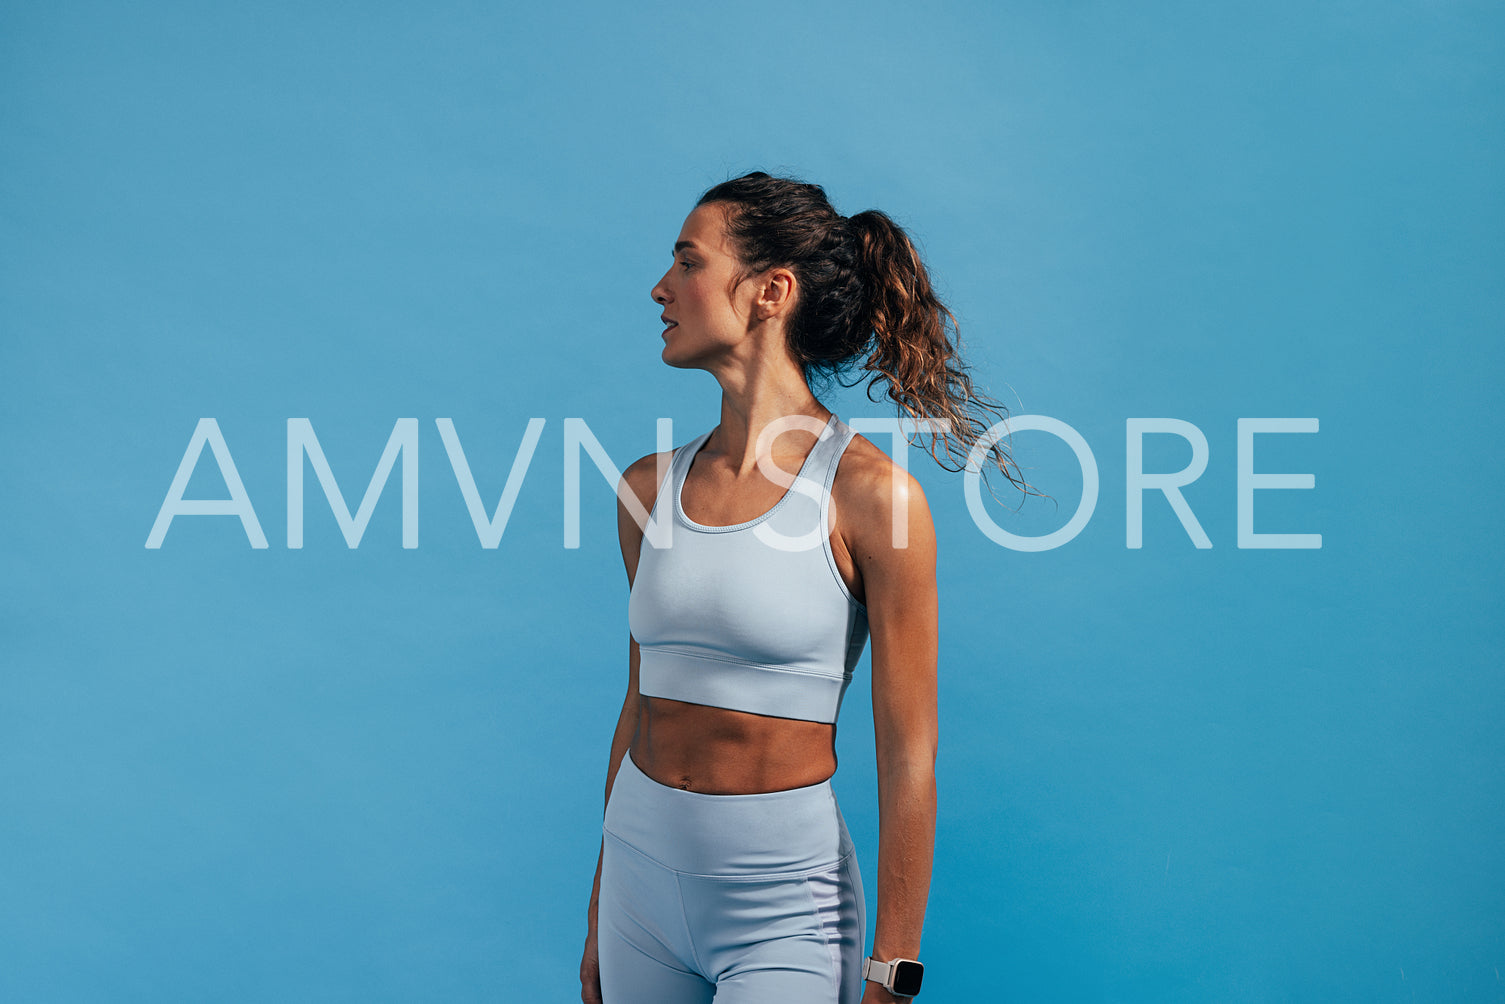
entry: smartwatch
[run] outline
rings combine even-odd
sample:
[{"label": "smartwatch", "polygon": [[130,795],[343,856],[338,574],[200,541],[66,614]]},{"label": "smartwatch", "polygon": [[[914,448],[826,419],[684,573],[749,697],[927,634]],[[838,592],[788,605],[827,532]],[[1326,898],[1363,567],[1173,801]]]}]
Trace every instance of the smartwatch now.
[{"label": "smartwatch", "polygon": [[878,962],[869,957],[863,963],[863,979],[877,983],[897,996],[912,997],[920,992],[923,974],[923,964],[918,961],[909,959],[896,959],[886,962]]}]

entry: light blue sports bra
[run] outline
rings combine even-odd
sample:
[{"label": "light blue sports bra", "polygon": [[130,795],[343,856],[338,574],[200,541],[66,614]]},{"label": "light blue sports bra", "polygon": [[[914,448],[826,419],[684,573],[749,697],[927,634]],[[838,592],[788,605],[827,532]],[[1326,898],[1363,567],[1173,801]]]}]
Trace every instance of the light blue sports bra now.
[{"label": "light blue sports bra", "polygon": [[640,651],[639,688],[640,694],[785,718],[834,723],[868,636],[866,609],[851,594],[840,576],[829,542],[829,499],[838,463],[855,432],[832,414],[787,493],[762,517],[730,526],[705,526],[687,518],[681,504],[682,483],[710,431],[674,450],[668,475],[655,498],[652,519],[672,506],[672,526],[667,547],[655,547],[645,534],[629,600],[629,624]]}]

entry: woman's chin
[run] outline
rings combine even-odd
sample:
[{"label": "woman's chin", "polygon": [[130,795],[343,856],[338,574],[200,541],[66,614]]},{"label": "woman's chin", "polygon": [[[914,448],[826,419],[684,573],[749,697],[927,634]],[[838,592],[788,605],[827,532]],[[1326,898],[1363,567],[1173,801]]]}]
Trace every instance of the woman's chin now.
[{"label": "woman's chin", "polygon": [[666,343],[661,352],[661,358],[664,363],[674,368],[696,368],[696,363],[693,358],[680,351],[676,351],[676,347],[671,343]]}]

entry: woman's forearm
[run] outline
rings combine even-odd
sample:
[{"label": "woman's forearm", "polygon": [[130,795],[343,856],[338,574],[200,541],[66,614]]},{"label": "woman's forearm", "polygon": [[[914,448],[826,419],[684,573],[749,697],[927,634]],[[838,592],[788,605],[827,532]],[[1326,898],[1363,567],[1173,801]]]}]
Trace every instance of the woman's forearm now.
[{"label": "woman's forearm", "polygon": [[896,958],[919,958],[920,942],[932,871],[936,812],[936,786],[933,759],[927,756],[913,756],[879,764],[880,841],[878,858],[876,919],[874,924],[873,957],[881,962]]},{"label": "woman's forearm", "polygon": [[[609,802],[617,771],[635,736],[637,725],[637,702],[636,677],[639,658],[635,641],[629,644],[629,686],[613,732],[607,768],[603,805]],[[602,862],[604,855],[604,845],[598,856],[589,905],[589,916],[594,927],[599,896]]]},{"label": "woman's forearm", "polygon": [[[619,724],[612,741],[605,790],[605,801],[609,802],[611,789],[622,758],[630,747],[633,734],[631,729],[625,729]],[[598,853],[598,860],[595,872],[589,905],[589,909],[592,926],[594,925],[599,897],[602,862],[604,855],[604,846]]]}]

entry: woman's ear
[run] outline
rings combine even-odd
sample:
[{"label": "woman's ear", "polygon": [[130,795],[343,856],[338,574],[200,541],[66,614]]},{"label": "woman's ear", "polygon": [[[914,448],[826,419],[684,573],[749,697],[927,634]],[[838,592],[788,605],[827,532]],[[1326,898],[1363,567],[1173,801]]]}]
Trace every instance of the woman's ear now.
[{"label": "woman's ear", "polygon": [[759,280],[759,287],[753,304],[755,315],[758,320],[768,320],[790,311],[793,307],[797,285],[796,279],[792,271],[786,268],[774,268],[765,273]]}]

